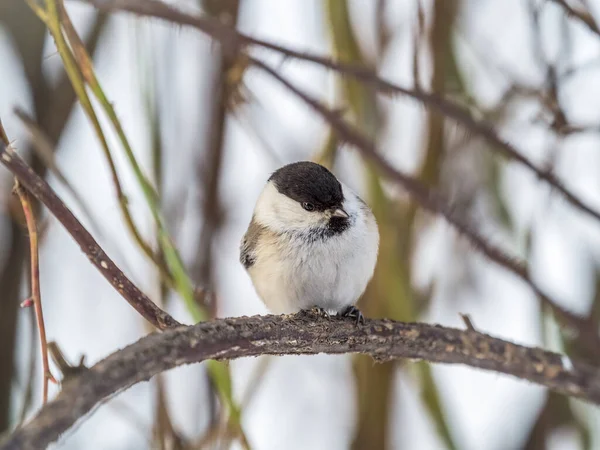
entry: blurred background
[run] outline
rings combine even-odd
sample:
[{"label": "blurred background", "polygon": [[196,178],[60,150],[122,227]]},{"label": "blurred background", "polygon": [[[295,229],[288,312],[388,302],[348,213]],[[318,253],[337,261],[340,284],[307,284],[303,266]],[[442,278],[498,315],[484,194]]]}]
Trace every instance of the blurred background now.
[{"label": "blurred background", "polygon": [[[282,164],[306,158],[325,164],[369,202],[378,217],[382,243],[376,274],[359,306],[367,316],[465,327],[459,314],[468,314],[477,328],[492,335],[585,358],[527,286],[514,275],[486,260],[442,219],[422,212],[402,190],[387,182],[353,148],[338,140],[324,121],[264,73],[220,52],[219,45],[197,30],[129,14],[105,15],[82,3],[67,1],[66,9],[90,56],[107,101],[100,101],[88,87],[89,105],[84,108],[64,69],[63,58],[47,28],[24,0],[0,0],[0,117],[13,146],[43,175],[119,266],[147,294],[185,324],[206,318],[267,313],[238,260],[238,244],[249,222],[256,199],[270,173]],[[229,365],[185,366],[132,388],[103,404],[52,447],[59,449],[200,449],[204,448],[301,449],[600,449],[599,409],[518,380],[465,367],[445,367],[405,361],[374,365],[368,357],[319,355],[308,357],[264,357],[234,361]],[[184,11],[227,23],[246,33],[287,47],[364,65],[403,87],[438,93],[467,107],[474,117],[492,122],[494,131],[542,168],[552,170],[580,198],[600,209],[600,33],[594,17],[600,18],[599,1],[475,0],[176,0],[169,2]],[[343,116],[377,144],[389,162],[443,193],[482,236],[526,262],[534,280],[566,309],[591,317],[600,313],[600,224],[568,204],[524,166],[502,157],[486,140],[409,98],[379,94],[321,67],[259,49],[250,52]],[[152,330],[97,272],[56,219],[36,204],[41,237],[41,289],[47,335],[74,365],[82,354],[90,365]],[[18,307],[29,294],[27,234],[18,200],[11,195],[12,177],[0,168],[0,432],[11,430],[41,407],[42,368],[33,308]],[[180,265],[164,264],[164,248],[157,237],[160,226],[169,231],[180,256]],[[142,173],[160,196],[154,205],[144,193]],[[186,282],[173,282],[177,270],[184,271]],[[162,225],[155,220],[157,210],[164,219]]]}]

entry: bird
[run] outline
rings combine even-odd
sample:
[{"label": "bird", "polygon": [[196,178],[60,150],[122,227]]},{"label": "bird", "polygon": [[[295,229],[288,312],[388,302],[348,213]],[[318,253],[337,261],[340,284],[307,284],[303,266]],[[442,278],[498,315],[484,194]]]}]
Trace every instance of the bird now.
[{"label": "bird", "polygon": [[335,312],[337,316],[354,318],[357,324],[364,323],[364,316],[356,305],[373,276],[379,251],[379,232],[375,217],[368,205],[355,193],[332,174],[325,166],[309,161],[298,161],[280,167],[271,174],[257,199],[249,225],[240,242],[239,259],[249,276],[256,292],[269,311],[274,314],[289,314],[312,309],[330,319],[329,312]]}]

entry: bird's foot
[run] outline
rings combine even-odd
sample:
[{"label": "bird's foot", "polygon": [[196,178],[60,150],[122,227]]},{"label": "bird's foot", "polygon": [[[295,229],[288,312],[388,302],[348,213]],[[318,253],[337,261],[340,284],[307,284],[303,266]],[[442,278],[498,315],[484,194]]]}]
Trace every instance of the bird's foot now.
[{"label": "bird's foot", "polygon": [[323,308],[317,306],[313,306],[309,311],[315,315],[319,317],[323,317],[327,319],[328,320],[330,320],[330,314]]},{"label": "bird's foot", "polygon": [[365,320],[363,315],[361,311],[356,307],[352,305],[346,308],[337,314],[341,317],[346,317],[355,318],[356,320],[356,325],[358,325],[363,322],[364,325]]}]

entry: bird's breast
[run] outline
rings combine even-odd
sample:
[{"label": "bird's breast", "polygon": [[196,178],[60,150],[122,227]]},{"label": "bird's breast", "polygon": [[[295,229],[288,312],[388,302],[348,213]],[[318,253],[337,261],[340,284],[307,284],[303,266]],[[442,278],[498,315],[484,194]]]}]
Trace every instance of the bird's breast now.
[{"label": "bird's breast", "polygon": [[309,239],[301,235],[281,236],[269,242],[263,242],[256,261],[249,271],[258,294],[269,309],[276,313],[289,313],[317,305],[327,309],[336,310],[354,303],[364,290],[373,273],[377,251],[377,238],[365,227],[354,226],[341,233],[320,239]]}]

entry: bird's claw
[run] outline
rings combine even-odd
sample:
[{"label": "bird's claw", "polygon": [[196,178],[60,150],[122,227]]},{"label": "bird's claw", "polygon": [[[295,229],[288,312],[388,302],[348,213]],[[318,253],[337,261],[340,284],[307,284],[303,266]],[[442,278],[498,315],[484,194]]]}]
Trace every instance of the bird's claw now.
[{"label": "bird's claw", "polygon": [[362,324],[366,323],[363,315],[361,311],[356,307],[352,305],[346,308],[338,314],[340,316],[346,318],[344,317],[356,318],[356,325]]},{"label": "bird's claw", "polygon": [[310,312],[311,312],[319,317],[323,317],[327,319],[327,320],[331,320],[330,315],[325,309],[317,306],[313,306],[310,310]]}]

